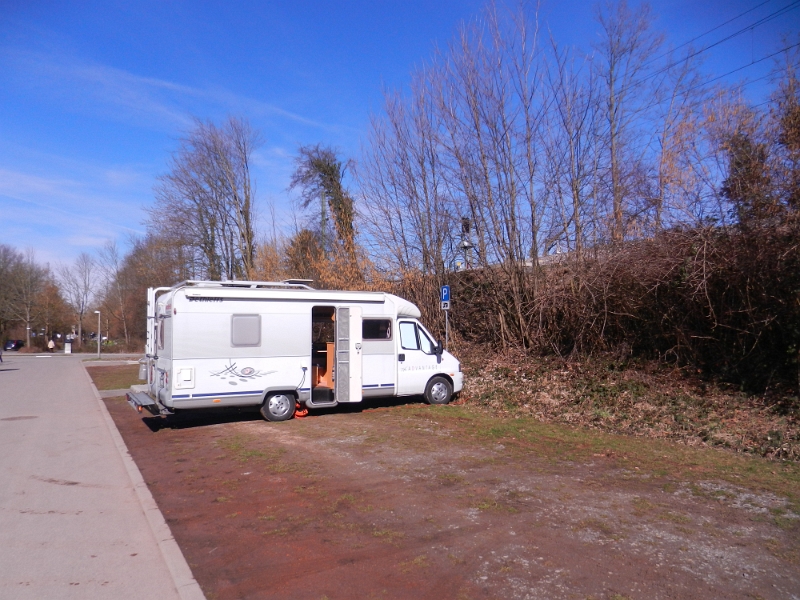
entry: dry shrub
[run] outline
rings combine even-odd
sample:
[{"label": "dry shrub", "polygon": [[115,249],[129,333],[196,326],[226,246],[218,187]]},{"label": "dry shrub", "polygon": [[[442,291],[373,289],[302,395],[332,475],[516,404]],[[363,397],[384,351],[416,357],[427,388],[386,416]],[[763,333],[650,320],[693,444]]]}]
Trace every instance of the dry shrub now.
[{"label": "dry shrub", "polygon": [[795,460],[800,458],[800,415],[784,414],[776,409],[773,397],[748,395],[729,385],[709,382],[699,377],[695,368],[679,368],[660,361],[637,361],[622,363],[613,355],[605,354],[589,357],[534,356],[513,350],[489,354],[483,346],[465,344],[459,356],[464,363],[465,386],[459,401],[498,415],[533,417],[542,422],[560,423],[621,434],[677,441],[692,446],[722,446],[737,452],[758,454],[769,458]]},{"label": "dry shrub", "polygon": [[[790,390],[797,387],[800,338],[800,221],[786,218],[781,224],[745,232],[715,228],[669,231],[652,239],[606,248],[580,260],[571,255],[538,267],[525,267],[524,273],[500,267],[473,270],[451,274],[452,298],[451,325],[455,338],[497,349],[514,348],[545,355],[582,356],[611,352],[622,358],[639,357],[659,359],[681,365],[695,365],[707,374],[740,384],[747,390],[783,389],[791,406]],[[421,307],[425,319],[441,331],[437,278],[410,274],[394,287]]]}]

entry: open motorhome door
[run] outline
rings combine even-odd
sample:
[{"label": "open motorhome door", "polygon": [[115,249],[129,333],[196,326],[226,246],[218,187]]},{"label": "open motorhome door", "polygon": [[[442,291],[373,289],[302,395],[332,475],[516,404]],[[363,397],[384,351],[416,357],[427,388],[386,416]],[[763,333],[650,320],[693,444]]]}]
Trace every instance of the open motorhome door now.
[{"label": "open motorhome door", "polygon": [[336,311],[336,355],[335,378],[335,398],[337,402],[360,402],[362,398],[362,311],[361,307],[339,307]]}]

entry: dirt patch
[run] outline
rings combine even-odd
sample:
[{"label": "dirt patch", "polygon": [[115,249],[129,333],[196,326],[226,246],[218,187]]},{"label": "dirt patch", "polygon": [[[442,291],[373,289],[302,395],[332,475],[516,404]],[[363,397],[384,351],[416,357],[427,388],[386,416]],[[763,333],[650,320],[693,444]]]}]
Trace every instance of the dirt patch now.
[{"label": "dirt patch", "polygon": [[795,506],[781,494],[754,491],[725,482],[664,476],[608,453],[584,454],[581,460],[565,460],[525,437],[519,428],[497,435],[499,424],[456,407],[428,407],[411,404],[354,412],[334,411],[272,425],[251,414],[223,413],[173,420],[167,428],[161,419],[139,417],[120,399],[109,399],[106,404],[208,599],[247,598],[611,598],[792,598],[800,595],[800,528]]}]

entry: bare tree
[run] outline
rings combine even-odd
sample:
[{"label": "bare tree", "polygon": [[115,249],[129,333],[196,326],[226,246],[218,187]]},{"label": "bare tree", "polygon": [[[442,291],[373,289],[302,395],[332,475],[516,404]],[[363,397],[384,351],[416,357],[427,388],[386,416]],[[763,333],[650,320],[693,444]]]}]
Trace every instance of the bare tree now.
[{"label": "bare tree", "polygon": [[46,274],[45,281],[36,299],[37,315],[37,323],[43,330],[45,340],[53,339],[55,333],[61,330],[69,322],[71,314],[71,309],[61,294],[61,288],[48,270]]},{"label": "bare tree", "polygon": [[[550,222],[552,232],[547,241],[547,251],[563,242],[566,250],[574,252],[576,259],[580,260],[586,240],[586,228],[593,225],[592,205],[597,195],[599,150],[599,101],[594,77],[589,64],[587,78],[583,78],[580,64],[576,65],[576,59],[569,50],[560,50],[551,39],[552,58],[548,67],[546,79],[552,101],[547,124],[547,136],[544,143],[546,150],[546,193],[554,197],[553,210]],[[588,59],[578,59],[579,63],[587,63]],[[590,223],[584,223],[588,216]]]},{"label": "bare tree", "polygon": [[28,249],[13,266],[8,284],[10,292],[9,297],[9,313],[12,318],[24,324],[26,328],[26,346],[31,347],[31,330],[38,315],[37,300],[45,285],[47,278],[47,269],[37,264],[35,257],[35,253],[32,249]]},{"label": "bare tree", "polygon": [[529,264],[537,260],[540,244],[539,235],[544,209],[536,188],[541,155],[540,128],[544,120],[546,101],[537,54],[537,23],[523,13],[507,13],[491,3],[480,20],[462,27],[456,40],[433,63],[415,74],[408,97],[387,93],[384,119],[374,119],[361,177],[367,227],[379,250],[392,253],[393,262],[403,270],[417,269],[441,279],[454,266],[462,221],[470,223],[471,240],[461,240],[475,246],[474,266],[497,269],[511,281],[510,288],[496,288],[499,302],[509,305],[513,320],[510,329],[524,346],[529,317],[524,310]]},{"label": "bare tree", "polygon": [[775,158],[772,177],[778,184],[778,195],[788,210],[800,210],[800,78],[798,74],[800,67],[800,48],[796,44],[783,54],[773,72],[777,84],[776,89],[772,96],[773,104],[771,115],[773,138],[776,142],[772,153]]},{"label": "bare tree", "polygon": [[453,252],[450,231],[457,215],[444,173],[444,154],[439,135],[439,117],[435,103],[436,87],[439,83],[440,72],[435,66],[415,75],[411,88],[411,95],[407,100],[396,94],[387,94],[385,100],[386,118],[373,120],[366,154],[359,175],[363,195],[362,210],[375,255],[384,258],[394,269],[404,272],[414,269],[441,277],[446,269]]},{"label": "bare tree", "polygon": [[637,154],[632,145],[644,111],[652,97],[653,88],[657,83],[653,73],[657,69],[648,69],[662,43],[662,37],[652,31],[649,5],[643,4],[633,10],[625,0],[604,4],[597,12],[597,20],[601,28],[601,39],[597,46],[598,55],[596,66],[598,74],[605,86],[605,101],[603,105],[606,124],[605,138],[609,194],[611,202],[610,237],[613,242],[620,243],[624,239],[626,228],[625,216],[626,204],[630,201],[632,183],[631,178],[637,166]]},{"label": "bare tree", "polygon": [[11,281],[17,272],[19,265],[22,261],[22,256],[17,250],[10,246],[4,244],[0,244],[0,281],[4,282],[0,287],[0,335],[6,330],[9,321],[13,321],[15,317],[13,307],[13,298]]},{"label": "bare tree", "polygon": [[[125,260],[115,242],[110,241],[101,249],[99,258],[105,285],[105,292],[103,298],[102,305],[106,313],[110,315],[121,325],[126,345],[130,343],[129,326],[130,296],[131,291],[128,279],[128,274],[125,269]],[[99,344],[101,339],[100,332],[97,332]]]},{"label": "bare tree", "polygon": [[646,174],[650,180],[645,186],[650,190],[645,194],[649,201],[646,208],[650,213],[648,217],[652,224],[652,233],[658,233],[683,219],[688,214],[684,195],[690,176],[683,167],[693,139],[697,137],[701,127],[698,109],[702,104],[707,95],[702,85],[702,80],[691,57],[693,53],[690,47],[684,60],[675,60],[669,54],[660,85],[656,86],[651,103],[650,131],[652,132],[647,147],[652,154],[653,172]]},{"label": "bare tree", "polygon": [[172,158],[169,173],[160,177],[156,190],[156,203],[149,212],[148,227],[159,236],[174,240],[187,248],[188,267],[200,275],[211,279],[230,278],[251,278],[255,261],[254,200],[254,186],[250,170],[252,154],[261,142],[260,135],[244,120],[231,117],[223,126],[196,120],[194,128],[182,141],[181,146]]},{"label": "bare tree", "polygon": [[96,261],[86,253],[81,253],[72,265],[61,265],[58,272],[62,289],[68,303],[72,309],[77,321],[78,346],[82,346],[82,330],[83,320],[92,301],[96,285]]}]

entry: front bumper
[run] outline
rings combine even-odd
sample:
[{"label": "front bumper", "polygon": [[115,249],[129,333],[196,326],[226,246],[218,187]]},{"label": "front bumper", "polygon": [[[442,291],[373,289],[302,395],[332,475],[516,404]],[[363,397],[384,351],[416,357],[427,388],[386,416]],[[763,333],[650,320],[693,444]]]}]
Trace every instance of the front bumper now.
[{"label": "front bumper", "polygon": [[459,371],[452,375],[453,385],[453,390],[455,394],[461,391],[463,387],[463,373]]}]

